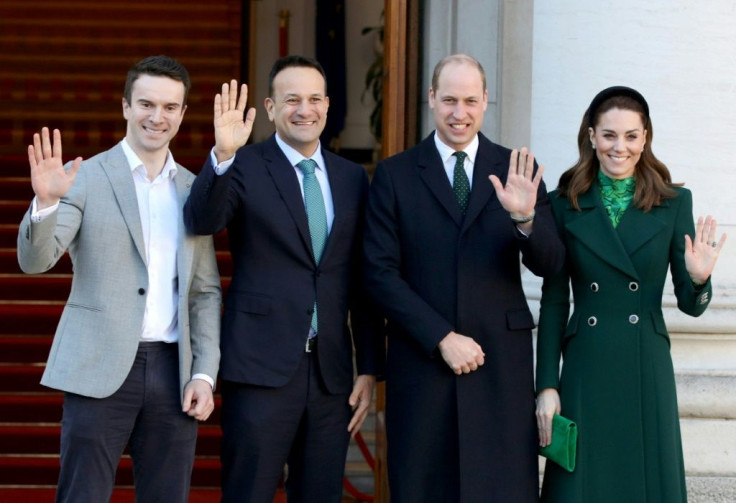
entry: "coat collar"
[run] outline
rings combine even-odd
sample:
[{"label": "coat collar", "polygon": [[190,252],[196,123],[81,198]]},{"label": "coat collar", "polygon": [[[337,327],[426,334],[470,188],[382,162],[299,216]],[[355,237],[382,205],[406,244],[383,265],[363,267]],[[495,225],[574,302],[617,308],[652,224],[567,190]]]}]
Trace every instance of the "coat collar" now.
[{"label": "coat collar", "polygon": [[[635,279],[639,279],[639,274],[630,258],[641,247],[665,229],[666,223],[656,216],[655,209],[646,213],[632,204],[625,212],[617,228],[614,228],[602,204],[598,183],[594,182],[590,189],[578,197],[580,212],[576,211],[568,201],[565,210],[579,213],[578,217],[571,219],[567,219],[566,228],[573,236],[606,262]],[[666,200],[663,205],[667,205]]]},{"label": "coat collar", "polygon": [[493,143],[479,132],[479,145],[473,171],[473,184],[467,211],[464,218],[461,212],[443,166],[442,160],[435,146],[432,132],[419,146],[418,164],[421,178],[445,210],[451,217],[462,232],[466,231],[478,216],[491,197],[496,196],[488,177],[492,172],[504,180],[504,161]]}]

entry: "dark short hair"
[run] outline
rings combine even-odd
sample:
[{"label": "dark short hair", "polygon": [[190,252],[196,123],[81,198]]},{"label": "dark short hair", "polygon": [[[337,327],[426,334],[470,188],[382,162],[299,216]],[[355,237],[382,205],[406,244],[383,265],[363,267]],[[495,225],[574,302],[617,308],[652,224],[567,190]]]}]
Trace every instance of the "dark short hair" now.
[{"label": "dark short hair", "polygon": [[268,83],[268,88],[269,96],[273,98],[273,83],[275,78],[279,73],[287,68],[294,67],[301,67],[312,68],[318,71],[322,76],[325,83],[325,95],[327,91],[327,80],[325,72],[322,66],[317,60],[299,55],[290,55],[278,59],[273,65],[269,74]]},{"label": "dark short hair", "polygon": [[455,54],[444,57],[437,63],[434,69],[432,77],[432,88],[435,92],[437,91],[439,78],[442,71],[448,64],[460,64],[465,63],[475,67],[479,71],[481,78],[484,92],[487,90],[487,85],[485,72],[483,67],[477,59],[465,54]]},{"label": "dark short hair", "polygon": [[167,77],[182,83],[185,89],[182,106],[186,105],[188,96],[191,86],[189,74],[184,66],[174,59],[164,55],[157,55],[144,58],[131,67],[127,74],[124,92],[124,99],[131,105],[133,83],[138,79],[140,75],[161,76]]}]

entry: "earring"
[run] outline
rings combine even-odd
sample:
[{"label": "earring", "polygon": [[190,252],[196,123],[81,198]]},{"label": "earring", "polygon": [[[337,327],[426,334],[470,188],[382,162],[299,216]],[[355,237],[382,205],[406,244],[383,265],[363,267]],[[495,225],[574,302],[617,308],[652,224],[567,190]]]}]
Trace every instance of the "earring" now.
[{"label": "earring", "polygon": [[642,147],[641,153],[644,153],[645,149],[645,147]]},{"label": "earring", "polygon": [[595,144],[591,142],[591,146],[594,151],[596,149],[596,145]]}]

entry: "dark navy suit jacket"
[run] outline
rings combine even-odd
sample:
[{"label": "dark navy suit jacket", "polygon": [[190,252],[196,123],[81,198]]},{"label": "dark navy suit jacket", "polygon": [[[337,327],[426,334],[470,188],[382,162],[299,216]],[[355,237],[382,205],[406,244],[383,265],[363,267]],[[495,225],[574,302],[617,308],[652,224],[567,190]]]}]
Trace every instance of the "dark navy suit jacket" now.
[{"label": "dark navy suit jacket", "polygon": [[319,343],[317,347],[321,375],[330,394],[350,392],[353,381],[353,347],[358,374],[380,374],[383,355],[382,320],[371,307],[362,289],[362,231],[369,181],[363,168],[323,149],[334,205],[334,220],[320,263],[314,261],[304,202],[295,171],[272,136],[267,141],[240,148],[230,169],[220,177],[215,174],[209,158],[194,184],[183,214],[187,227],[197,234],[216,233],[227,227],[234,268],[231,285],[226,297],[221,339],[220,378],[231,381],[269,387],[283,386],[292,378],[303,355],[315,298],[319,307]]}]

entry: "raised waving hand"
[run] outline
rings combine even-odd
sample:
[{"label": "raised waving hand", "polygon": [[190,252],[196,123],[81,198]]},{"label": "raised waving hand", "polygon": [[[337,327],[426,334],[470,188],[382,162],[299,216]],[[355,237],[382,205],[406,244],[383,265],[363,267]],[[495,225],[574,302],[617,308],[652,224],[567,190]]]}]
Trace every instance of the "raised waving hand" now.
[{"label": "raised waving hand", "polygon": [[726,240],[727,235],[723,234],[719,240],[716,240],[717,222],[709,214],[704,220],[702,216],[697,220],[695,239],[691,239],[689,235],[685,235],[685,262],[686,268],[693,282],[697,284],[702,284],[706,282],[710,276],[717,260],[720,252]]},{"label": "raised waving hand", "polygon": [[28,145],[28,153],[32,186],[36,196],[37,208],[39,210],[55,205],[68,191],[72,185],[82,161],[82,157],[77,157],[68,171],[64,169],[62,158],[62,149],[61,134],[58,129],[53,129],[53,142],[50,136],[48,127],[43,127],[40,134],[36,132],[33,137],[33,145]]},{"label": "raised waving hand", "polygon": [[231,158],[239,148],[245,145],[251,133],[256,113],[256,109],[251,107],[245,114],[248,90],[246,84],[241,84],[239,97],[237,81],[233,79],[230,83],[223,83],[221,92],[216,95],[214,101],[214,128],[216,144],[214,150],[218,163]]},{"label": "raised waving hand", "polygon": [[535,176],[534,171],[534,155],[524,147],[518,152],[515,148],[510,155],[509,170],[505,187],[497,176],[491,174],[489,178],[495,189],[500,202],[505,209],[509,212],[512,218],[522,218],[527,217],[533,213],[535,207],[538,188],[542,178],[544,167],[540,165]]}]

